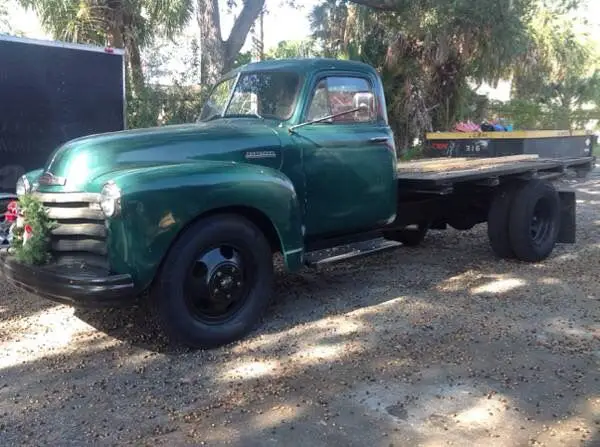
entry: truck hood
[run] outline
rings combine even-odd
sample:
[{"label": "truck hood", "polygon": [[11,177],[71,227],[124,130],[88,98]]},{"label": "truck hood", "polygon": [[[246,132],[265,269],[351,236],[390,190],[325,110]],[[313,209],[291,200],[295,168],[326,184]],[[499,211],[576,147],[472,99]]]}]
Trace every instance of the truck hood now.
[{"label": "truck hood", "polygon": [[126,169],[177,163],[196,162],[204,160],[219,161],[248,162],[248,153],[258,150],[275,152],[276,156],[260,161],[267,166],[278,169],[281,164],[281,143],[276,131],[272,126],[256,119],[238,119],[232,120],[221,119],[203,123],[176,125],[92,135],[69,141],[54,151],[43,170],[56,180],[54,186],[41,179],[39,191],[82,191],[85,186],[99,176]]}]

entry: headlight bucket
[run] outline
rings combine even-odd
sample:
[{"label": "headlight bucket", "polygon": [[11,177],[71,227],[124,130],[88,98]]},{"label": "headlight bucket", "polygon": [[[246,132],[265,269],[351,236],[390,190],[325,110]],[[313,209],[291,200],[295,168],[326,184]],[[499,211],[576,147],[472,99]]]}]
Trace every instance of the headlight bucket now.
[{"label": "headlight bucket", "polygon": [[115,217],[119,215],[121,211],[121,192],[117,185],[113,182],[109,181],[102,187],[100,202],[100,206],[104,214],[108,218]]},{"label": "headlight bucket", "polygon": [[25,175],[22,175],[18,180],[16,184],[16,192],[17,196],[21,196],[27,194],[31,191],[31,185],[29,181]]}]

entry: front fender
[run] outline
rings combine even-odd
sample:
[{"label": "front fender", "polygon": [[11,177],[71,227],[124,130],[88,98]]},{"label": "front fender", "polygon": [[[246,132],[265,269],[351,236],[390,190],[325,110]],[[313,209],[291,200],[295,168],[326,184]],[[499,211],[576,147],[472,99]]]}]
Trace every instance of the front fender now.
[{"label": "front fender", "polygon": [[99,191],[107,180],[113,180],[122,191],[122,214],[109,222],[109,260],[113,269],[118,273],[130,273],[141,286],[146,287],[150,284],[173,241],[182,230],[199,216],[217,209],[236,207],[246,207],[260,212],[269,219],[277,233],[286,264],[291,270],[301,266],[303,251],[303,242],[300,206],[292,183],[287,177],[278,171],[261,166],[226,162],[200,162],[131,169],[103,176],[95,180],[90,189]]}]

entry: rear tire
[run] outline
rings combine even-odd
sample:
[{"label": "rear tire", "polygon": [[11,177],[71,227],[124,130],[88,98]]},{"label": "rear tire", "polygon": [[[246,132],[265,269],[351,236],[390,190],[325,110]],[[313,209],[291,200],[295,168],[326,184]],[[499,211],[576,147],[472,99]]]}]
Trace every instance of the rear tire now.
[{"label": "rear tire", "polygon": [[163,264],[153,292],[156,311],[165,333],[173,340],[191,348],[214,348],[238,340],[250,332],[259,321],[272,296],[273,284],[273,260],[270,246],[266,238],[256,226],[243,217],[234,215],[219,215],[200,220],[187,228],[171,248]]},{"label": "rear tire", "polygon": [[496,192],[492,200],[488,213],[487,226],[488,238],[493,251],[500,259],[514,259],[515,255],[511,245],[509,233],[509,221],[511,208],[518,185],[514,184],[510,184]]},{"label": "rear tire", "polygon": [[538,180],[533,180],[522,186],[516,193],[511,208],[509,224],[509,233],[512,250],[517,258],[526,262],[538,262],[547,258],[552,252],[556,244],[560,227],[560,200],[558,192],[550,182]]}]

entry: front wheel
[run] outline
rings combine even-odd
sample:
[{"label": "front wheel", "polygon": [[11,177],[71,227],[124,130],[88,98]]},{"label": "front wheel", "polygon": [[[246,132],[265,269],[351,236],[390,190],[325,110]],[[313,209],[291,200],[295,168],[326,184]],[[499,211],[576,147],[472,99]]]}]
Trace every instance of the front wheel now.
[{"label": "front wheel", "polygon": [[158,316],[167,335],[190,348],[212,348],[238,340],[251,331],[259,320],[270,300],[273,288],[273,265],[270,245],[260,230],[244,217],[233,215],[219,215],[200,220],[185,230],[171,249],[164,263],[154,290],[154,298]]}]

